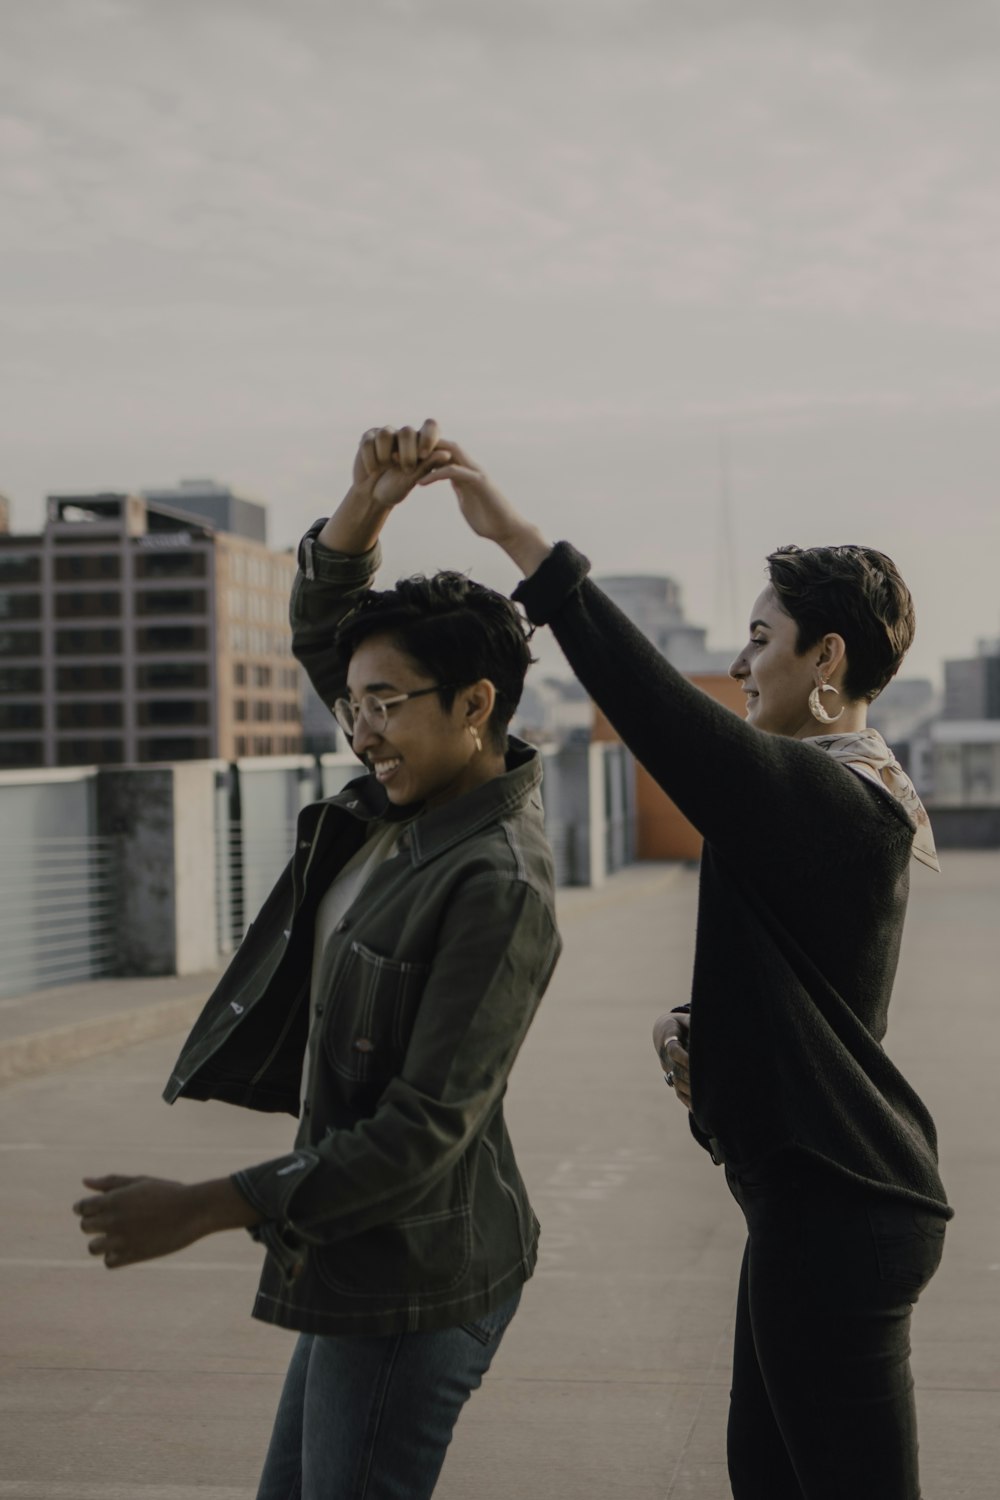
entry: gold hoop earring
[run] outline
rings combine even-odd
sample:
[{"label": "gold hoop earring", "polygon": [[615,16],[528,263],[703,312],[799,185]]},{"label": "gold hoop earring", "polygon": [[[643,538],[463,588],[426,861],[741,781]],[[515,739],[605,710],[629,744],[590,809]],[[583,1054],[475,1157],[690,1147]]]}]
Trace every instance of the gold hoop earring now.
[{"label": "gold hoop earring", "polygon": [[816,685],[810,693],[808,701],[811,714],[821,724],[829,725],[837,722],[844,712],[846,706],[842,705],[838,713],[834,715],[829,714],[823,706],[820,697],[821,693],[833,693],[839,696],[839,690],[830,684],[823,682]]},{"label": "gold hoop earring", "polygon": [[483,748],[482,740],[478,731],[474,726],[469,725],[468,728],[477,752],[481,752]]}]

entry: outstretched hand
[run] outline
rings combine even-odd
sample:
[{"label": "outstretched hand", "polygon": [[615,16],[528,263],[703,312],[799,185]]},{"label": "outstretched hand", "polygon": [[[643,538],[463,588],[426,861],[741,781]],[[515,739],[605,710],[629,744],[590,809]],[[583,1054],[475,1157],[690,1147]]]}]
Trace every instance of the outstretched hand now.
[{"label": "outstretched hand", "polygon": [[260,1216],[227,1178],[192,1185],[144,1176],[109,1175],[84,1179],[84,1185],[96,1193],[72,1205],[83,1233],[89,1237],[89,1254],[102,1257],[110,1269],[174,1253],[215,1230],[250,1226],[259,1221]]}]

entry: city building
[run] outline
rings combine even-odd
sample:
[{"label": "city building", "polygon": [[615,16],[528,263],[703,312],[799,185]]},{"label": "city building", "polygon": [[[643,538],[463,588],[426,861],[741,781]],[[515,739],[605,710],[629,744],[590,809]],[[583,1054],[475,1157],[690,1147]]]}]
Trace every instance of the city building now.
[{"label": "city building", "polygon": [[943,719],[953,721],[966,721],[1000,719],[1000,640],[979,640],[975,657],[944,662],[945,691]]},{"label": "city building", "polygon": [[669,577],[660,575],[616,575],[596,578],[598,585],[677,669],[687,674],[725,674],[735,655],[735,650],[714,650],[707,647],[707,630],[687,620],[684,614],[681,585]]},{"label": "city building", "polygon": [[178,486],[142,490],[142,497],[153,505],[182,510],[208,523],[214,530],[244,537],[266,546],[267,511],[264,505],[236,494],[230,487],[208,479],[181,480]]},{"label": "city building", "polygon": [[538,678],[529,673],[511,728],[516,735],[534,744],[561,744],[571,737],[589,739],[593,721],[593,705],[585,690],[576,680],[549,676]]},{"label": "city building", "polygon": [[934,810],[958,806],[988,808],[1000,808],[1000,717],[965,721],[941,719],[930,728],[933,762]]},{"label": "city building", "polygon": [[[190,487],[191,510],[127,492],[49,496],[45,529],[35,536],[0,532],[0,766],[7,768],[132,763],[297,753],[302,749],[300,670],[291,655],[287,605],[296,564],[292,553],[274,553],[264,543],[265,508],[202,482]],[[219,501],[218,519],[207,521],[201,513]],[[238,530],[218,529],[226,519]]]}]

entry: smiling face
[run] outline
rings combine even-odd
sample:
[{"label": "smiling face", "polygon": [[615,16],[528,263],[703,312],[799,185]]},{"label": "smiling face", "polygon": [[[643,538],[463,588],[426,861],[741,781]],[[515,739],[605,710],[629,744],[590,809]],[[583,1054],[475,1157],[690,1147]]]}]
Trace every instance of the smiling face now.
[{"label": "smiling face", "polygon": [[757,728],[770,733],[799,738],[817,734],[820,728],[811,714],[808,703],[809,695],[816,683],[817,666],[823,654],[821,645],[800,655],[796,652],[798,625],[781,606],[773,589],[768,585],[753,605],[748,642],[729,669],[730,675],[737,680],[746,696],[746,717]]},{"label": "smiling face", "polygon": [[[504,770],[503,757],[485,747],[478,751],[469,724],[482,735],[493,701],[489,684],[478,683],[457,693],[451,709],[446,710],[436,691],[389,707],[387,724],[383,733],[369,724],[363,713],[358,716],[351,742],[355,752],[364,758],[393,804],[402,806],[420,802],[432,809],[475,788]],[[347,697],[354,704],[370,693],[383,700],[435,686],[434,680],[386,635],[375,635],[364,640],[352,654],[347,675]]]}]

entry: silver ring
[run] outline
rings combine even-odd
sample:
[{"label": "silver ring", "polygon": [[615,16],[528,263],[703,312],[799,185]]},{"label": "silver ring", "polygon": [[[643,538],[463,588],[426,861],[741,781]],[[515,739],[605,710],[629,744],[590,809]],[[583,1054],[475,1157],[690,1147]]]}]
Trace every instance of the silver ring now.
[{"label": "silver ring", "polygon": [[672,1069],[664,1074],[664,1080],[667,1085],[672,1088],[675,1086],[675,1077]]}]

